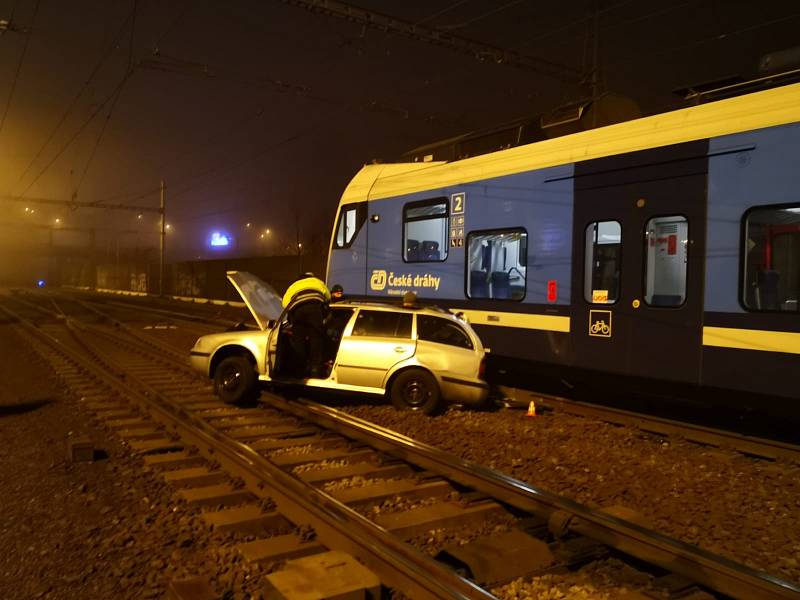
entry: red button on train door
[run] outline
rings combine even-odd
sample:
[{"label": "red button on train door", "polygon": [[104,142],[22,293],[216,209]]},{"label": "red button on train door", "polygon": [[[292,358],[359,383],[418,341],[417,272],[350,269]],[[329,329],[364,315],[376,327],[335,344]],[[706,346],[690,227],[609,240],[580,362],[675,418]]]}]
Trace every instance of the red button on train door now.
[{"label": "red button on train door", "polygon": [[675,255],[677,252],[677,235],[671,234],[668,238],[668,255]]},{"label": "red button on train door", "polygon": [[557,301],[557,280],[548,280],[547,285],[547,298],[548,302],[553,303]]}]

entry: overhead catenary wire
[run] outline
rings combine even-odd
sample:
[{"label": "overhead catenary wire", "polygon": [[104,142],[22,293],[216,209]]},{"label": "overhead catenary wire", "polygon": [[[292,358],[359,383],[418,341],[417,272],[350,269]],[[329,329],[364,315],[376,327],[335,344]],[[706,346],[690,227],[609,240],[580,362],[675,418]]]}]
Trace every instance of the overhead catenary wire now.
[{"label": "overhead catenary wire", "polygon": [[[525,41],[519,44],[515,44],[511,48],[518,50],[529,46],[537,42],[541,41],[588,22],[594,19],[596,14],[593,10],[591,14],[571,21],[559,27],[551,29],[546,32]],[[621,0],[620,2],[600,9],[597,12],[600,16],[616,10],[634,2],[636,0]],[[663,12],[666,10],[673,10],[671,6],[656,12]],[[582,31],[574,35],[582,35]]]},{"label": "overhead catenary wire", "polygon": [[[159,71],[203,79],[217,80],[261,87],[272,87],[276,93],[286,93],[350,110],[358,110],[395,115],[404,119],[428,122],[437,121],[446,123],[450,120],[443,116],[424,113],[417,114],[405,108],[383,104],[376,100],[361,101],[356,103],[343,99],[338,99],[315,93],[310,87],[267,77],[256,78],[228,74],[216,68],[206,64],[165,55],[161,55],[155,58],[138,61],[137,68]],[[105,202],[122,198],[133,201],[145,198],[158,192],[159,187],[151,187],[138,192],[130,192],[101,199]],[[223,134],[227,134],[234,129],[238,129],[266,113],[261,106],[256,112],[245,117],[224,131]],[[158,170],[163,173],[165,166],[187,157],[184,155],[180,157],[175,157],[160,166]]]},{"label": "overhead catenary wire", "polygon": [[465,21],[451,25],[443,26],[439,26],[439,28],[448,30],[459,29],[466,27],[486,18],[487,18],[514,6],[526,1],[528,0],[510,0],[504,4],[493,8]]},{"label": "overhead catenary wire", "polygon": [[114,89],[95,109],[79,128],[62,146],[59,150],[43,168],[39,172],[30,184],[24,190],[18,197],[24,197],[39,180],[44,174],[63,154],[68,148],[80,135],[86,128],[111,100],[115,97],[117,93],[122,87],[130,75],[127,72]]},{"label": "overhead catenary wire", "polygon": [[440,16],[449,12],[462,5],[473,0],[457,0],[457,1],[435,12],[430,15],[419,20],[415,22],[416,25],[420,25],[434,20]]},{"label": "overhead catenary wire", "polygon": [[793,14],[765,21],[737,29],[702,38],[689,42],[665,48],[659,48],[647,53],[637,54],[635,58],[622,59],[611,63],[606,66],[612,66],[616,67],[633,63],[642,58],[650,57],[665,54],[671,54],[694,47],[709,43],[726,40],[731,37],[741,35],[755,30],[800,18],[800,13],[793,13]]},{"label": "overhead catenary wire", "polygon": [[422,25],[366,9],[338,0],[280,0],[285,4],[299,7],[312,12],[343,19],[362,26],[377,29],[387,34],[395,34],[469,55],[480,61],[489,61],[532,72],[566,83],[575,83],[580,75],[578,70],[568,65],[559,64],[552,61],[518,53],[518,52]]},{"label": "overhead catenary wire", "polygon": [[319,123],[324,122],[324,119],[318,118],[312,125],[277,142],[248,155],[234,162],[213,167],[198,175],[195,175],[189,178],[182,183],[172,184],[171,199],[180,196],[196,188],[200,183],[200,181],[209,177],[218,177],[254,161],[284,146],[300,139],[310,134],[318,128]]},{"label": "overhead catenary wire", "polygon": [[136,17],[138,4],[138,0],[133,0],[132,19],[130,34],[128,53],[128,58],[127,69],[130,73],[133,67],[133,57],[134,43],[135,33]]},{"label": "overhead catenary wire", "polygon": [[77,198],[80,190],[103,138],[104,134],[111,119],[115,108],[122,94],[125,85],[133,73],[133,57],[135,33],[135,29],[138,0],[134,0],[130,32],[126,75],[113,100],[110,107],[91,152],[88,158],[82,174],[77,186],[73,193],[73,197]]},{"label": "overhead catenary wire", "polygon": [[[18,5],[20,0],[15,0],[12,6],[7,22],[9,30],[14,31],[14,19]],[[0,33],[5,33],[6,30],[0,31]]]},{"label": "overhead catenary wire", "polygon": [[88,158],[80,179],[73,194],[76,199],[99,147],[112,116],[115,108],[124,88],[125,84],[134,72],[129,70],[121,85],[118,88],[112,102],[108,112],[102,124],[100,131]]},{"label": "overhead catenary wire", "polygon": [[169,24],[154,43],[153,53],[157,55],[160,54],[160,48],[163,41],[167,38],[183,19],[192,5],[193,4],[192,0],[187,0]]},{"label": "overhead catenary wire", "polygon": [[[2,134],[7,116],[11,106],[22,67],[23,66],[31,38],[33,34],[32,30],[38,13],[41,0],[35,0],[33,15],[31,19],[30,31],[26,34],[19,60],[14,74],[3,114],[0,118],[0,137]],[[12,16],[16,7],[16,2],[12,10]]]},{"label": "overhead catenary wire", "polygon": [[87,78],[65,109],[56,125],[53,127],[45,140],[18,179],[18,183],[22,181],[50,143],[77,105],[80,98],[97,75],[105,62],[113,53],[121,37],[127,28],[133,16],[132,10],[127,16],[108,45],[104,47],[98,60]]}]

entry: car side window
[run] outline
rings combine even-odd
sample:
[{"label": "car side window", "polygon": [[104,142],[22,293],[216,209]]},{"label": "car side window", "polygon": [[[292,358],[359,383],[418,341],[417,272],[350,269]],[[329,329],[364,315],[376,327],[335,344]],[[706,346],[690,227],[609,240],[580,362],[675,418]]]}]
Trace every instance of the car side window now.
[{"label": "car side window", "polygon": [[402,338],[411,338],[411,333],[412,315],[407,313],[397,313],[386,311],[362,310],[357,315],[353,328],[352,335],[357,336],[389,337]]},{"label": "car side window", "polygon": [[469,337],[458,325],[449,320],[441,318],[424,315],[417,315],[417,335],[418,339],[469,349],[473,349],[473,345]]},{"label": "car side window", "polygon": [[325,326],[328,337],[337,342],[341,339],[343,331],[349,322],[353,313],[353,309],[332,308],[325,322]]}]

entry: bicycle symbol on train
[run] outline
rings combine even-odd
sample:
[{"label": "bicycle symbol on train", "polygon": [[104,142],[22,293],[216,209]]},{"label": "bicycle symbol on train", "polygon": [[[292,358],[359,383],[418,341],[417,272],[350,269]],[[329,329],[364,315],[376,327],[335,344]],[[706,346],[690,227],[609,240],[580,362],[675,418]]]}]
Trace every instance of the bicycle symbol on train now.
[{"label": "bicycle symbol on train", "polygon": [[612,335],[612,315],[611,311],[605,310],[589,310],[589,336],[610,338]]}]

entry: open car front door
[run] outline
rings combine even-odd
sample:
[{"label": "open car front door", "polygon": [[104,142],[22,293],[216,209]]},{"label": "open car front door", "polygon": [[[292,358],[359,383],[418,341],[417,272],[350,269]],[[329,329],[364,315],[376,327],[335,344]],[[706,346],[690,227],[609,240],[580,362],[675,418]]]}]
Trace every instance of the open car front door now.
[{"label": "open car front door", "polygon": [[[310,378],[303,374],[308,368],[308,356],[301,356],[293,346],[292,339],[292,312],[302,303],[313,302],[326,303],[326,299],[321,293],[309,292],[294,298],[274,322],[274,325],[270,331],[267,346],[267,364],[271,378],[282,378],[294,380]],[[319,335],[324,335],[321,331]],[[319,343],[324,343],[321,339]]]}]

